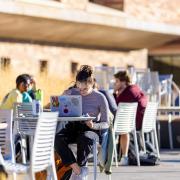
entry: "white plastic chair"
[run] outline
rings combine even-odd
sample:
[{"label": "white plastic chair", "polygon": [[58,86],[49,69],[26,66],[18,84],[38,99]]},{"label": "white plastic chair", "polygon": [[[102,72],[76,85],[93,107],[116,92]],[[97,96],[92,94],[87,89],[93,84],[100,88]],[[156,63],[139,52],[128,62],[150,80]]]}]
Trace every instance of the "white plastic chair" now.
[{"label": "white plastic chair", "polygon": [[57,180],[56,169],[55,170],[54,157],[54,141],[57,122],[58,117],[58,113],[54,112],[43,112],[38,119],[37,126],[35,133],[34,144],[33,143],[32,155],[30,163],[30,166],[12,163],[10,163],[6,161],[3,162],[3,164],[8,173],[14,172],[19,173],[23,173],[28,174],[29,179],[34,180],[35,180],[35,173],[40,171],[47,170],[48,178],[52,178],[53,180]]},{"label": "white plastic chair", "polygon": [[0,143],[1,151],[4,157],[7,158],[14,163],[15,163],[15,156],[14,149],[14,145],[13,141],[14,139],[12,135],[12,127],[13,115],[13,111],[11,110],[0,110]]},{"label": "white plastic chair", "polygon": [[[33,117],[32,112],[32,103],[15,103],[14,106],[14,118],[16,118],[17,126],[18,131],[23,135],[30,135],[30,134],[34,135],[34,134],[36,127],[37,120],[32,118],[31,120],[31,117]],[[21,118],[21,119],[21,120],[18,120],[18,118]],[[24,117],[24,119],[22,119],[22,118]],[[28,118],[29,116],[29,120]]]},{"label": "white plastic chair", "polygon": [[[30,138],[30,147],[32,147],[34,134],[35,132],[37,121],[37,119],[31,119],[30,117],[33,117],[32,112],[32,103],[14,103],[14,110],[13,114],[15,121],[16,132],[13,133],[16,134],[18,133],[21,137],[21,145],[22,159],[23,163],[26,163],[27,146],[26,141],[26,136],[29,136]],[[18,118],[22,118],[19,120]],[[22,119],[23,118],[24,116],[24,119]],[[29,120],[28,118],[29,117]]]},{"label": "white plastic chair", "polygon": [[13,113],[14,117],[31,117],[32,115],[32,103],[14,103],[14,107],[13,108],[14,112]]},{"label": "white plastic chair", "polygon": [[147,106],[146,107],[144,115],[143,120],[142,126],[141,133],[143,144],[143,148],[146,153],[145,139],[144,134],[146,133],[150,133],[151,135],[152,144],[155,146],[157,152],[157,156],[160,158],[159,148],[158,143],[157,137],[156,124],[157,113],[158,103],[156,102],[148,102]]},{"label": "white plastic chair", "polygon": [[[115,118],[114,125],[114,139],[120,135],[123,134],[132,133],[133,135],[135,147],[137,163],[139,167],[140,166],[139,151],[137,140],[136,129],[136,119],[137,105],[139,104],[135,103],[119,103]],[[114,151],[116,166],[118,166],[117,154],[116,143],[114,143],[115,147],[114,146]]]}]

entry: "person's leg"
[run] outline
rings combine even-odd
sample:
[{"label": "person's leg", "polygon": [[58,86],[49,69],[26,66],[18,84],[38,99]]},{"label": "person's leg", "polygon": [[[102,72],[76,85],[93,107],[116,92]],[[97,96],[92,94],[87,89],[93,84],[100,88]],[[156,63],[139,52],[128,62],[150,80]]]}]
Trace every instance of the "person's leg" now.
[{"label": "person's leg", "polygon": [[60,156],[64,165],[70,165],[73,170],[76,174],[80,174],[80,168],[76,162],[76,160],[71,150],[68,146],[68,144],[75,143],[77,135],[76,128],[73,123],[69,123],[69,124],[57,134],[56,133],[55,142],[55,149],[56,151]]},{"label": "person's leg", "polygon": [[100,130],[99,133],[99,140],[100,138],[99,142],[100,140],[101,149],[99,153],[100,155],[100,165],[103,166],[104,166],[107,159],[107,151],[108,147],[107,149],[108,143],[109,133],[109,129],[103,129],[105,130]]},{"label": "person's leg", "polygon": [[113,134],[113,128],[114,127],[110,126],[108,138],[108,145],[107,152],[108,150],[107,154],[107,158],[105,166],[105,173],[107,174],[111,174],[111,169],[113,161],[114,146],[115,140]]},{"label": "person's leg", "polygon": [[120,146],[122,153],[122,157],[120,163],[120,165],[128,165],[128,156],[129,142],[130,138],[129,140],[129,134],[122,134],[120,138]]},{"label": "person's leg", "polygon": [[122,134],[120,138],[120,146],[122,153],[122,155],[127,157],[128,153],[129,143],[129,134]]},{"label": "person's leg", "polygon": [[77,139],[77,162],[79,166],[86,166],[87,161],[88,157],[88,155],[92,152],[93,142],[94,137],[97,137],[99,139],[98,135],[95,132],[91,131],[86,131],[86,132],[79,134],[78,138]]}]

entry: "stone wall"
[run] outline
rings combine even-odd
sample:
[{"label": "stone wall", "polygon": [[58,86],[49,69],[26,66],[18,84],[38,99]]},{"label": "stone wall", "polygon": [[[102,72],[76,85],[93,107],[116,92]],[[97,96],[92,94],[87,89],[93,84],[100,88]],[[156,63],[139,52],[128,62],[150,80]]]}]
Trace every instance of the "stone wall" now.
[{"label": "stone wall", "polygon": [[[29,73],[34,75],[37,79],[38,87],[44,90],[45,94],[45,102],[49,101],[49,96],[53,94],[59,94],[70,85],[74,77],[71,72],[71,62],[75,62],[79,66],[83,64],[88,64],[92,66],[98,66],[104,64],[111,66],[120,67],[124,68],[128,65],[132,65],[138,68],[147,68],[147,50],[143,50],[127,52],[110,51],[102,50],[96,50],[65,47],[47,46],[31,44],[12,43],[4,42],[0,42],[0,58],[5,57],[10,58],[10,66],[4,70],[0,69],[0,80],[1,84],[0,93],[0,101],[7,92],[11,89],[15,87],[15,79],[18,74],[25,73]],[[40,73],[40,61],[43,60],[48,62],[47,70],[47,74]]]},{"label": "stone wall", "polygon": [[141,20],[157,22],[161,22],[178,25],[180,24],[180,0],[137,0],[124,0],[124,11],[129,15],[133,17],[135,17]]}]

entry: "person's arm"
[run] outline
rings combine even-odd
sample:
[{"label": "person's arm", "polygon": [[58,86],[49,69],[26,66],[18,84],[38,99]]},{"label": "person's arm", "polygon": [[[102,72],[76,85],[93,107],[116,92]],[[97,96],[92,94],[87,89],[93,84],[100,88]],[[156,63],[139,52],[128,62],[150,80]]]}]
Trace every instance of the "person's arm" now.
[{"label": "person's arm", "polygon": [[96,123],[93,123],[93,129],[98,130],[105,129],[109,128],[109,116],[108,112],[109,110],[108,103],[106,99],[103,95],[101,95],[98,100],[100,101],[100,112],[101,116],[100,118],[100,122]]},{"label": "person's arm", "polygon": [[130,94],[135,101],[138,102],[138,106],[145,107],[146,107],[147,102],[147,98],[143,92],[142,92],[138,86],[132,86],[132,88],[130,90]]},{"label": "person's arm", "polygon": [[117,105],[114,97],[109,91],[105,90],[100,90],[100,91],[106,98],[108,102],[109,108],[112,114],[115,115],[115,114],[117,110]]}]

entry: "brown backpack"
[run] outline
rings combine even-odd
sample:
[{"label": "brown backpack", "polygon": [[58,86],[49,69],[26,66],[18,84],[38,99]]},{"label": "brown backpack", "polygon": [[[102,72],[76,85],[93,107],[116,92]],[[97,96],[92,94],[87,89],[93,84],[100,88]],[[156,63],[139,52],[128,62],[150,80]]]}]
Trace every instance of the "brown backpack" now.
[{"label": "brown backpack", "polygon": [[[61,159],[59,155],[55,152],[54,157],[55,155],[55,163],[57,175],[58,180],[68,180],[70,178],[72,170],[70,166],[64,166]],[[35,174],[36,180],[46,180],[47,174],[47,172],[46,171],[43,171],[39,172]]]}]

